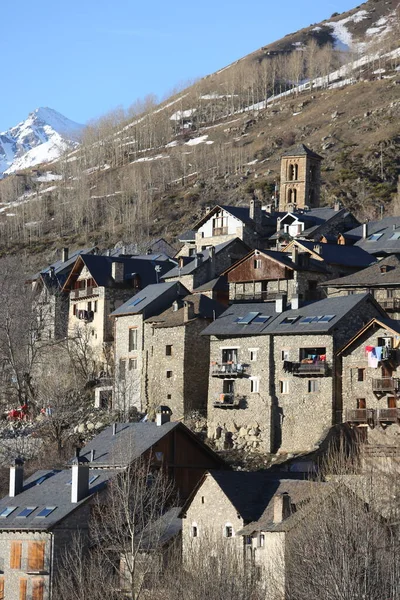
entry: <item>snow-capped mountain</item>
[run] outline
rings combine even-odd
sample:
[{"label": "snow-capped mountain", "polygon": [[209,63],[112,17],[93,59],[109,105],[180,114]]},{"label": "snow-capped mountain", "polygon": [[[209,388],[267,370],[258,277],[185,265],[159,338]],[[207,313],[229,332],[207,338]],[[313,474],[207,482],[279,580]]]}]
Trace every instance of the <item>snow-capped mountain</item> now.
[{"label": "snow-capped mountain", "polygon": [[49,162],[58,158],[63,151],[77,146],[84,126],[70,120],[51,108],[40,107],[31,112],[26,120],[0,134],[0,178],[7,174],[45,162]]}]

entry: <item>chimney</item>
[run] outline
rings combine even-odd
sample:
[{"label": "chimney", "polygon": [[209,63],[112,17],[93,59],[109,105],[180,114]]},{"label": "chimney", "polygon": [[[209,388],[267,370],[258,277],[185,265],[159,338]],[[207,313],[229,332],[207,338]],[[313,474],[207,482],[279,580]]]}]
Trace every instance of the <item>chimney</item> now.
[{"label": "chimney", "polygon": [[298,246],[295,244],[292,249],[291,258],[293,264],[298,265]]},{"label": "chimney", "polygon": [[52,266],[50,268],[50,278],[53,279],[55,278],[55,268],[56,267]]},{"label": "chimney", "polygon": [[253,220],[256,226],[256,229],[259,229],[261,225],[262,217],[262,211],[261,204],[260,200],[254,198],[250,200],[249,217]]},{"label": "chimney", "polygon": [[209,248],[209,276],[210,280],[214,278],[216,275],[216,270],[215,251],[215,247],[213,246]]},{"label": "chimney", "polygon": [[89,487],[89,461],[84,457],[79,457],[79,449],[76,449],[76,456],[74,460],[73,459],[72,470],[71,503],[76,503],[82,500],[88,495]]},{"label": "chimney", "polygon": [[281,219],[279,216],[277,219],[277,232],[278,234],[281,229]]},{"label": "chimney", "polygon": [[170,418],[172,413],[171,409],[167,406],[163,405],[160,405],[156,410],[156,424],[157,426],[161,426],[166,423],[170,422]]},{"label": "chimney", "polygon": [[196,268],[201,264],[203,259],[203,255],[199,253],[198,252],[195,256],[195,268]]},{"label": "chimney", "polygon": [[291,308],[292,310],[296,310],[300,308],[300,300],[299,295],[300,294],[296,293],[292,295],[291,300]]},{"label": "chimney", "polygon": [[69,254],[69,249],[68,247],[64,247],[62,250],[62,262],[66,262],[68,260]]},{"label": "chimney", "polygon": [[178,300],[175,300],[172,305],[173,312],[177,312],[179,309],[179,304]]},{"label": "chimney", "polygon": [[195,317],[194,305],[192,301],[185,300],[184,303],[184,322],[187,322]]},{"label": "chimney", "polygon": [[210,206],[205,206],[205,214],[208,214],[210,212],[211,208]]},{"label": "chimney", "polygon": [[340,210],[340,206],[341,206],[339,201],[337,199],[334,204],[334,211],[337,212]]},{"label": "chimney", "polygon": [[273,497],[273,523],[281,523],[285,519],[289,517],[291,513],[291,499],[288,493],[281,493],[283,494],[278,494]]},{"label": "chimney", "polygon": [[9,496],[14,497],[21,493],[23,489],[23,483],[24,473],[23,460],[20,458],[15,458],[14,465],[10,467],[9,492]]},{"label": "chimney", "polygon": [[124,263],[122,262],[113,261],[112,264],[112,277],[116,283],[122,283],[124,280]]},{"label": "chimney", "polygon": [[95,458],[95,449],[92,449],[91,451],[90,458],[90,462],[94,462]]},{"label": "chimney", "polygon": [[115,436],[117,432],[117,423],[113,423],[112,430],[112,435]]},{"label": "chimney", "polygon": [[321,255],[321,249],[322,251],[321,245],[317,243],[317,244],[314,245],[313,250],[316,253],[320,255]]},{"label": "chimney", "polygon": [[287,302],[287,295],[285,294],[281,294],[277,296],[275,303],[275,309],[276,313],[281,313],[285,311],[286,310]]},{"label": "chimney", "polygon": [[367,223],[363,223],[362,228],[362,237],[364,240],[367,239],[368,235],[368,223],[366,222]]}]

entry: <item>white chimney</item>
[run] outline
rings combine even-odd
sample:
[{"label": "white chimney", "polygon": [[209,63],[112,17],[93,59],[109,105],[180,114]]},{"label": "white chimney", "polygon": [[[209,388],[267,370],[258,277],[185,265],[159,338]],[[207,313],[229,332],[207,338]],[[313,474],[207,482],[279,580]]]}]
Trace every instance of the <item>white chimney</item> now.
[{"label": "white chimney", "polygon": [[122,283],[124,280],[124,263],[122,262],[113,261],[112,264],[112,277],[116,283]]},{"label": "white chimney", "polygon": [[157,426],[161,426],[166,423],[170,422],[170,418],[172,414],[172,413],[171,409],[167,406],[163,405],[160,405],[156,410],[156,424]]},{"label": "white chimney", "polygon": [[23,482],[24,474],[23,459],[17,458],[14,463],[14,465],[10,467],[9,492],[9,497],[14,497],[21,493],[23,489]]},{"label": "white chimney", "polygon": [[72,474],[71,497],[71,503],[76,503],[82,500],[88,495],[89,487],[89,461],[84,457],[79,457],[79,449],[76,449],[76,456],[72,465]]},{"label": "white chimney", "polygon": [[297,265],[298,263],[298,246],[295,244],[292,249],[291,259],[293,263],[293,264]]},{"label": "white chimney", "polygon": [[286,310],[287,302],[287,296],[286,294],[282,294],[277,296],[275,303],[275,309],[276,313],[281,313],[285,311]]},{"label": "white chimney", "polygon": [[291,308],[292,310],[296,310],[300,308],[300,301],[299,294],[296,293],[292,295],[291,302]]},{"label": "white chimney", "polygon": [[362,228],[362,237],[364,240],[367,239],[368,235],[368,223],[366,222],[367,223],[363,223]]},{"label": "white chimney", "polygon": [[289,517],[291,513],[291,499],[289,494],[285,493],[275,495],[273,498],[273,523],[281,523],[285,519]]},{"label": "white chimney", "polygon": [[210,280],[214,278],[216,275],[216,269],[215,252],[215,248],[216,247],[212,246],[209,249],[209,276]]},{"label": "white chimney", "polygon": [[68,247],[64,247],[62,250],[62,262],[66,262],[68,260],[69,256],[69,249]]},{"label": "white chimney", "polygon": [[195,316],[194,306],[193,302],[186,300],[184,302],[184,321],[185,323],[194,318]]}]

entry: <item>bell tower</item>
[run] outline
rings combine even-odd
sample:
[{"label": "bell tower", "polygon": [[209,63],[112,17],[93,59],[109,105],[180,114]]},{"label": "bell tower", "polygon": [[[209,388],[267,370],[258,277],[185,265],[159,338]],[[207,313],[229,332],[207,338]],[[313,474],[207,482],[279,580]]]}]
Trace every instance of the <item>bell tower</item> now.
[{"label": "bell tower", "polygon": [[283,154],[281,158],[281,167],[279,209],[280,212],[293,212],[297,210],[303,210],[306,208],[317,208],[320,204],[320,187],[321,183],[320,172],[322,157],[311,150],[303,144],[300,144],[293,149]]}]

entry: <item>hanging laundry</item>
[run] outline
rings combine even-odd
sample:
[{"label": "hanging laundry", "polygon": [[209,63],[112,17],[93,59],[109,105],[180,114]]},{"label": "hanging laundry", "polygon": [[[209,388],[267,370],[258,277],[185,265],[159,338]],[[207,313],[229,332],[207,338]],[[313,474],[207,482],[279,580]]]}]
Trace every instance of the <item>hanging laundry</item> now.
[{"label": "hanging laundry", "polygon": [[372,351],[374,347],[369,345],[368,344],[365,348],[365,351],[367,354]]},{"label": "hanging laundry", "polygon": [[368,352],[368,366],[372,368],[377,368],[378,366],[378,362],[379,362],[375,354],[374,349],[371,350],[373,351]]},{"label": "hanging laundry", "polygon": [[374,348],[374,352],[376,357],[378,361],[381,361],[382,359],[382,347],[380,346],[378,346]]}]

